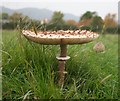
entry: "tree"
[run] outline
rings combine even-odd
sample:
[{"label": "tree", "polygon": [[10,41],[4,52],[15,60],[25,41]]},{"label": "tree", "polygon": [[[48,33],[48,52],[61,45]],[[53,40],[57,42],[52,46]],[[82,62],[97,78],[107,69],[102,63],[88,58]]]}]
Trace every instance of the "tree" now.
[{"label": "tree", "polygon": [[16,22],[22,17],[24,16],[20,13],[14,12],[10,17],[10,21],[15,22]]},{"label": "tree", "polygon": [[4,20],[8,20],[9,18],[9,17],[8,13],[4,13],[4,12],[0,14],[0,19]]},{"label": "tree", "polygon": [[99,31],[102,30],[104,22],[103,21],[101,17],[97,15],[93,17],[92,20],[91,24],[90,24],[92,29],[95,31]]},{"label": "tree", "polygon": [[63,16],[64,18],[64,14],[59,11],[55,11],[52,17],[51,22],[54,23],[63,24],[64,23]]},{"label": "tree", "polygon": [[74,20],[70,20],[72,19],[68,20],[67,19],[66,24],[70,25],[74,25],[77,26],[77,22]]},{"label": "tree", "polygon": [[90,25],[91,27],[91,24],[93,17],[97,15],[97,13],[95,12],[88,11],[84,13],[80,18],[80,20],[78,24],[78,28],[79,26],[81,30],[82,26],[84,30],[85,29],[88,28],[86,29],[91,29]]},{"label": "tree", "polygon": [[1,18],[0,24],[1,24],[3,29],[9,29],[14,27],[12,25],[9,21],[9,17],[8,13],[4,13],[4,12],[0,14],[0,20]]},{"label": "tree", "polygon": [[87,11],[87,12],[82,15],[81,17],[78,25],[79,25],[80,29],[84,29],[88,30],[99,31],[103,28],[103,21],[101,17],[96,14],[98,13],[94,12]]},{"label": "tree", "polygon": [[112,14],[108,13],[105,17],[104,20],[105,28],[107,32],[112,33],[117,33],[117,26],[118,24],[116,20],[116,14]]},{"label": "tree", "polygon": [[55,11],[50,22],[48,26],[50,28],[52,28],[52,30],[56,30],[63,29],[65,24],[65,21],[63,20],[64,14],[59,11]]},{"label": "tree", "polygon": [[117,27],[117,23],[115,19],[116,19],[116,14],[112,14],[108,13],[105,17],[104,19],[104,23],[106,28],[113,27]]},{"label": "tree", "polygon": [[80,21],[93,18],[95,15],[96,17],[96,12],[87,11],[87,12],[83,14],[80,18]]},{"label": "tree", "polygon": [[10,17],[9,19],[12,24],[13,24],[13,25],[15,29],[17,25],[21,18],[23,21],[23,19],[27,19],[30,18],[26,16],[26,17],[21,13],[14,12]]},{"label": "tree", "polygon": [[78,23],[78,27],[85,26],[90,26],[90,25],[92,21],[92,19],[86,19],[84,20],[83,20]]},{"label": "tree", "polygon": [[14,24],[18,24],[17,23],[20,19],[21,18],[24,16],[20,13],[14,12],[10,17],[10,21],[14,23]]}]

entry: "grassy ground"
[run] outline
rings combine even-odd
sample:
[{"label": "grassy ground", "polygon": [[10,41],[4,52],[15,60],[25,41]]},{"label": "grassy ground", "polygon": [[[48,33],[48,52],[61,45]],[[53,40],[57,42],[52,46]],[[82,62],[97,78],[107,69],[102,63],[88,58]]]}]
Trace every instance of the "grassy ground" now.
[{"label": "grassy ground", "polygon": [[[118,63],[118,42],[117,35],[110,35],[100,36],[100,38],[93,42],[87,44],[81,45],[69,45],[68,48],[68,55],[72,58],[67,61],[66,67],[66,71],[69,73],[66,75],[64,88],[61,90],[58,86],[57,82],[58,74],[58,62],[55,57],[59,52],[59,46],[53,45],[41,45],[34,43],[30,42],[23,37],[20,38],[18,32],[14,31],[3,31],[2,36],[2,70],[3,92],[3,98],[10,99],[79,99],[100,99],[104,98],[109,99],[117,99],[118,81],[117,75],[118,69],[117,71]],[[93,51],[93,47],[99,40],[103,42],[106,48],[106,51],[102,53],[97,53]]]}]

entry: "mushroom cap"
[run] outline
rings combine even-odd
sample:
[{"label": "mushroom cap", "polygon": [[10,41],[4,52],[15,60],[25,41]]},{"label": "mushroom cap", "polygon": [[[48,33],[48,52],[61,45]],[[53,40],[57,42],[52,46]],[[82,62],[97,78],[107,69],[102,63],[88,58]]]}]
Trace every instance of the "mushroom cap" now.
[{"label": "mushroom cap", "polygon": [[52,44],[50,45],[54,44],[52,45],[63,44],[81,44],[90,42],[94,40],[98,37],[99,37],[99,34],[89,31],[83,30],[75,30],[77,31],[69,30],[65,31],[61,30],[57,31],[46,31],[42,32],[44,31],[37,32],[37,35],[35,32],[28,30],[23,30],[22,33],[26,38],[34,42],[42,44],[47,44],[45,45]]}]

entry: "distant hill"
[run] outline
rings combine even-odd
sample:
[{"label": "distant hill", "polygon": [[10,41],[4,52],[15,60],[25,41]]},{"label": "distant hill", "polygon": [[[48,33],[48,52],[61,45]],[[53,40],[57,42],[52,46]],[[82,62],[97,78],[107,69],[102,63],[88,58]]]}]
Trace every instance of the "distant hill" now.
[{"label": "distant hill", "polygon": [[[1,10],[2,8],[2,12],[8,13],[10,15],[14,13],[14,12],[18,12],[23,14],[24,15],[28,16],[33,19],[41,20],[46,18],[51,19],[52,15],[53,15],[53,11],[52,11],[48,9],[43,9],[33,8],[29,8],[15,9],[16,10],[4,7],[0,7]],[[72,19],[76,21],[79,21],[79,17],[72,14],[66,13],[64,13],[64,20]]]}]

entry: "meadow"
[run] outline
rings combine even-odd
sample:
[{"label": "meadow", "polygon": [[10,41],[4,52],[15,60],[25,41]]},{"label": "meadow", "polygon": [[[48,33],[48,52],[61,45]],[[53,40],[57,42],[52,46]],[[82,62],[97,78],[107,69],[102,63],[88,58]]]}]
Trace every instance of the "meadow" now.
[{"label": "meadow", "polygon": [[[55,55],[59,54],[59,45],[42,45],[31,42],[26,39],[22,36],[20,36],[19,32],[15,30],[3,30],[2,35],[2,43],[1,41],[2,49],[2,95],[3,99],[59,99],[117,99],[118,97],[117,93],[118,89],[118,35],[116,34],[110,34],[100,35],[100,37],[96,40],[92,42],[86,44],[80,45],[68,45],[68,54],[71,58],[67,61],[66,66],[66,70],[68,73],[65,77],[65,83],[63,89],[61,89],[58,85],[57,80],[58,82],[58,62]],[[97,53],[93,50],[93,46],[98,42],[103,42],[106,48],[104,52],[101,52]]]}]

